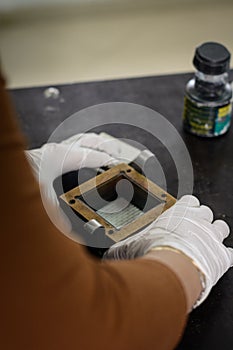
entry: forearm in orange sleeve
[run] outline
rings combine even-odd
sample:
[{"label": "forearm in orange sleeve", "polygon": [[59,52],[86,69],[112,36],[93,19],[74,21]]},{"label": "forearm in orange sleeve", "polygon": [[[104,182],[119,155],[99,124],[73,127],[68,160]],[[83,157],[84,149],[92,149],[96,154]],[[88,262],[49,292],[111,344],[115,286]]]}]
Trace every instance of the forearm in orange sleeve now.
[{"label": "forearm in orange sleeve", "polygon": [[70,350],[115,349],[119,350],[155,349],[166,350],[174,348],[182,333],[186,320],[186,302],[183,287],[174,273],[159,262],[139,259],[134,261],[114,262],[100,262],[89,256],[85,249],[59,232],[50,221],[41,202],[39,189],[24,155],[24,140],[17,126],[15,115],[3,83],[3,79],[0,79],[0,157],[1,168],[0,175],[1,192],[0,211],[1,215],[0,270],[1,281],[0,296],[0,348],[6,350],[47,350]]}]

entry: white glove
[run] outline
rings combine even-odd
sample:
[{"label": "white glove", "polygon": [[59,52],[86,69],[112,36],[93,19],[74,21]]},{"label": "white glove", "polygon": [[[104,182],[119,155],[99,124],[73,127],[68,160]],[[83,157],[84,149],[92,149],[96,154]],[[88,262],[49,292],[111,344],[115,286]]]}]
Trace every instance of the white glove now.
[{"label": "white glove", "polygon": [[181,198],[176,204],[162,214],[148,227],[141,232],[112,246],[105,254],[104,258],[119,259],[133,259],[144,255],[153,248],[166,246],[174,248],[180,251],[193,260],[194,263],[205,276],[205,287],[200,298],[194,307],[200,305],[207,297],[211,289],[221,277],[233,264],[233,249],[225,247],[222,242],[228,236],[230,231],[229,227],[224,221],[220,220],[213,221],[213,213],[209,207],[200,204],[199,200],[195,196],[187,195]]},{"label": "white glove", "polygon": [[27,151],[25,151],[28,160],[34,172],[36,179],[39,181],[43,203],[51,219],[59,229],[66,234],[70,234],[71,230],[71,225],[69,220],[60,208],[53,186],[53,181],[59,176],[67,172],[80,169],[84,167],[93,168],[98,168],[102,166],[112,166],[118,164],[121,154],[121,150],[118,145],[117,140],[107,140],[99,135],[92,133],[87,134],[78,134],[60,143],[49,143],[42,146],[41,148]]}]

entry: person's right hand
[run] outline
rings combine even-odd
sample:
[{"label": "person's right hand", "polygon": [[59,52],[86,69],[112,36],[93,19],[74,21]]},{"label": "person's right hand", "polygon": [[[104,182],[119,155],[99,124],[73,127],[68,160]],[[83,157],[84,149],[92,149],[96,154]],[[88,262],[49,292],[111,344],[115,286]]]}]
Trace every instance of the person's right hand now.
[{"label": "person's right hand", "polygon": [[152,250],[157,248],[162,249],[163,247],[170,248],[174,248],[189,257],[203,274],[205,279],[205,286],[202,294],[195,307],[205,300],[211,289],[217,282],[222,275],[233,265],[233,249],[225,247],[222,242],[228,236],[230,231],[229,227],[224,221],[220,220],[213,221],[213,213],[209,207],[200,204],[199,200],[195,196],[185,195],[176,204],[159,216],[155,222],[142,232],[120,242],[112,246],[105,254],[104,258],[117,259],[133,259],[137,257],[143,256]]}]

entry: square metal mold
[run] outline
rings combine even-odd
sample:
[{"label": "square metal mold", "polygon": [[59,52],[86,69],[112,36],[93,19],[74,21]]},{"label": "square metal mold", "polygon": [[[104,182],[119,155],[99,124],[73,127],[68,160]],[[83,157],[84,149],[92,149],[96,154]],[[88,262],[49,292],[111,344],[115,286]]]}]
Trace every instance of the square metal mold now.
[{"label": "square metal mold", "polygon": [[[90,233],[95,234],[95,229],[100,227],[104,229],[105,235],[109,237],[113,242],[117,242],[135,233],[152,222],[164,211],[173,205],[177,200],[143,175],[127,164],[122,163],[87,181],[60,196],[60,198],[83,218],[84,226]],[[117,189],[118,186],[120,190],[120,195]]]}]

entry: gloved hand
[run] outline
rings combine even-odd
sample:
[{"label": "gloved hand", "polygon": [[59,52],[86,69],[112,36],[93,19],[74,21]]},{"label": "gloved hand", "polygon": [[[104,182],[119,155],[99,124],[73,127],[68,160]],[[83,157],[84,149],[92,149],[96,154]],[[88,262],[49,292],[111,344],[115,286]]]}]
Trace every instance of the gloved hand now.
[{"label": "gloved hand", "polygon": [[112,246],[105,254],[103,258],[118,259],[133,259],[144,255],[154,248],[164,246],[174,248],[183,253],[192,260],[205,277],[205,287],[199,299],[194,307],[200,305],[207,297],[211,289],[225,272],[233,265],[233,249],[225,247],[222,242],[228,236],[230,231],[229,227],[224,221],[220,220],[213,221],[213,213],[209,207],[200,204],[199,200],[195,196],[187,195],[181,198],[176,204],[162,214],[148,227],[141,232]]},{"label": "gloved hand", "polygon": [[107,140],[102,136],[92,133],[87,134],[78,134],[67,139],[59,143],[49,143],[42,146],[42,148],[25,151],[28,160],[40,185],[42,198],[44,205],[52,220],[60,230],[67,234],[71,233],[71,225],[69,220],[60,208],[56,194],[53,188],[53,183],[54,179],[63,174],[70,171],[77,170],[84,167],[95,168],[108,165],[111,166],[118,164],[120,161],[121,151],[115,139]]}]

